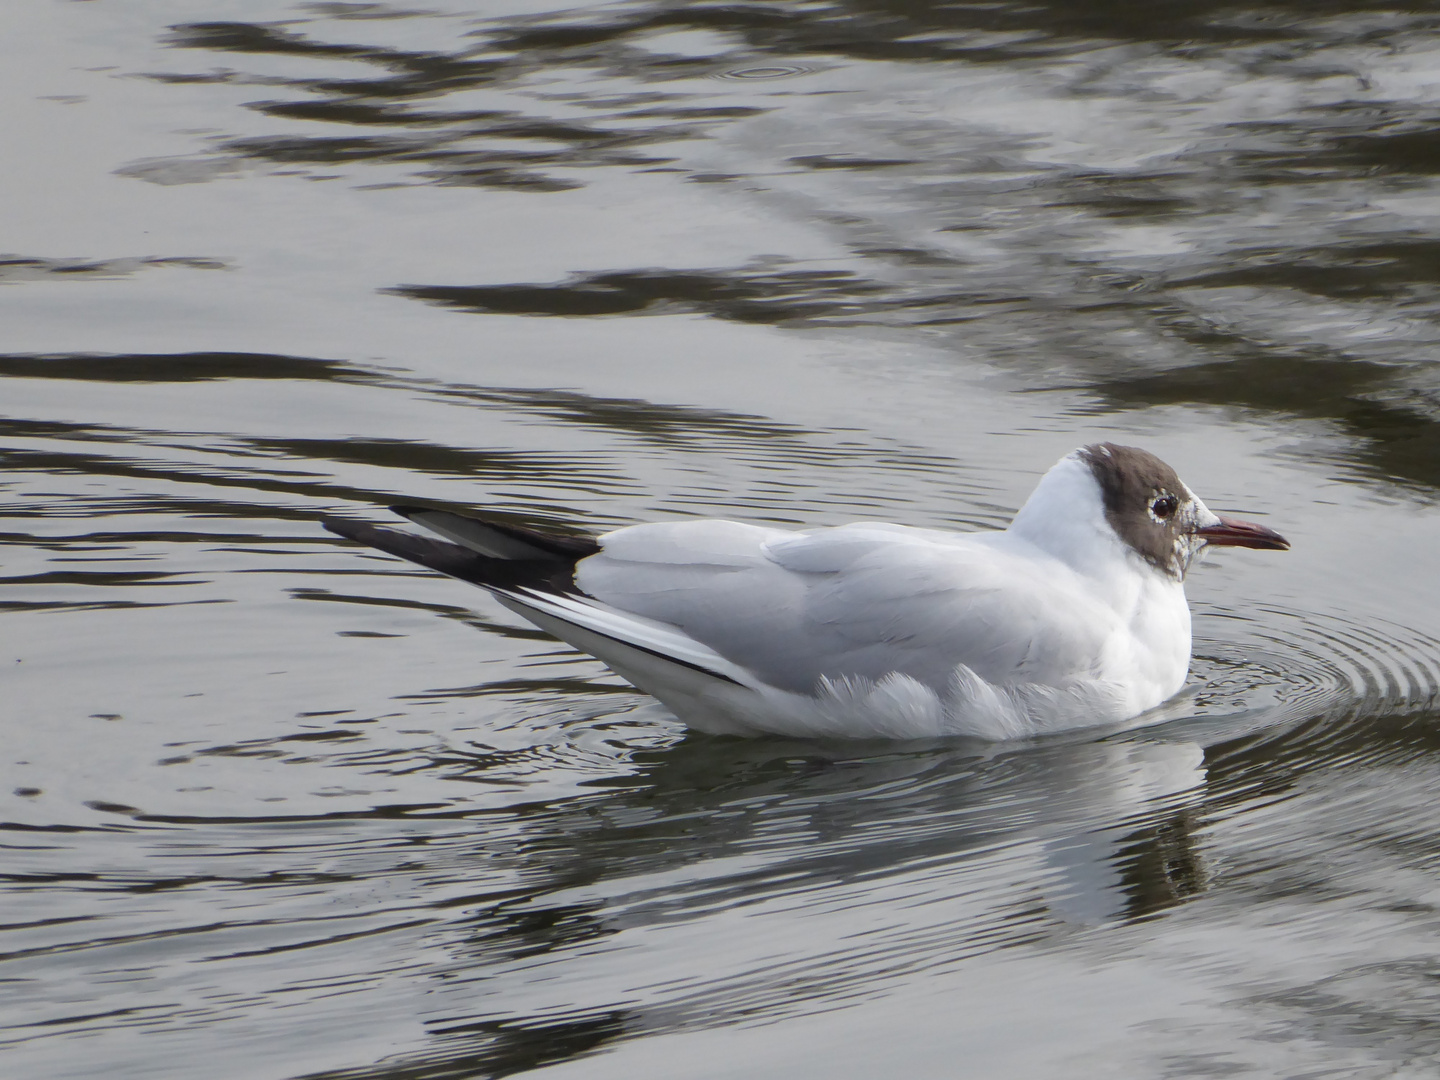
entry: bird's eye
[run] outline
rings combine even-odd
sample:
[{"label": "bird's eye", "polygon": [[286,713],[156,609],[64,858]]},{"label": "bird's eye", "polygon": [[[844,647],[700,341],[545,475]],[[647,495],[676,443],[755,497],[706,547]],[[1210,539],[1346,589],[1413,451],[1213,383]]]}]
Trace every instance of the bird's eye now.
[{"label": "bird's eye", "polygon": [[1153,517],[1160,521],[1168,520],[1178,509],[1178,500],[1174,495],[1166,494],[1158,497],[1150,503],[1150,510]]}]

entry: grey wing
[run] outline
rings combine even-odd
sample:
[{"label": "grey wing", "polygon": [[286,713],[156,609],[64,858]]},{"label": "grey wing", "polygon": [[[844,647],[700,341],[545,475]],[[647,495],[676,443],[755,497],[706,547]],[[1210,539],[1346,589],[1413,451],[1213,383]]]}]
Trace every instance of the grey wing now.
[{"label": "grey wing", "polygon": [[719,520],[632,527],[602,538],[602,551],[579,564],[576,580],[581,589],[609,605],[670,624],[771,685],[799,692],[810,692],[821,678],[879,678],[898,671],[942,693],[962,662],[991,683],[1056,682],[1086,674],[1111,628],[1056,596],[1054,582],[1037,583],[1033,563],[979,538],[886,526],[850,526],[797,534]]},{"label": "grey wing", "polygon": [[767,682],[787,666],[763,663],[770,644],[794,641],[800,631],[807,582],[765,557],[765,543],[794,534],[727,521],[704,520],[632,526],[600,537],[601,551],[577,564],[575,582],[584,593],[613,608],[669,624]]}]

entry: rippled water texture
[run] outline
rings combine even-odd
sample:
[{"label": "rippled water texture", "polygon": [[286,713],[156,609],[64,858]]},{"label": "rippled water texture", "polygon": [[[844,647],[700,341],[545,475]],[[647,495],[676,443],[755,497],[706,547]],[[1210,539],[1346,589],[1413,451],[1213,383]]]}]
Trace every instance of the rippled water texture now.
[{"label": "rippled water texture", "polygon": [[[1432,5],[1060,2],[420,0],[414,4],[220,0],[32,0],[0,4],[0,206],[0,666],[0,1057],[6,1077],[166,1078],[755,1077],[1430,1077],[1440,1070],[1440,716],[1440,513],[1440,36]],[[1100,437],[1147,446],[1175,465],[1205,500],[1281,529],[1295,550],[1220,554],[1191,576],[1197,651],[1191,685],[1156,725],[1022,746],[751,743],[689,735],[657,705],[463,586],[337,540],[315,524],[324,511],[377,517],[396,498],[471,505],[592,529],[694,514],[802,524],[870,517],[958,529],[1002,525],[1059,453]]]}]

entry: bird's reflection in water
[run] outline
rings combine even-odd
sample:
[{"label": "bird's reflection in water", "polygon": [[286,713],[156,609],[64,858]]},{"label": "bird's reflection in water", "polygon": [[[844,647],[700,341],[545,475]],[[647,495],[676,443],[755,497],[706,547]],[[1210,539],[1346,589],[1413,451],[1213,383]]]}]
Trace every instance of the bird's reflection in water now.
[{"label": "bird's reflection in water", "polygon": [[[983,744],[830,744],[747,741],[691,735],[649,758],[635,776],[606,780],[601,795],[512,811],[500,830],[478,817],[471,859],[511,864],[515,888],[450,903],[461,916],[444,927],[455,963],[435,978],[428,1051],[354,1076],[502,1075],[586,1053],[630,1033],[680,1030],[830,1008],[887,992],[901,981],[986,953],[1150,916],[1205,890],[1205,872],[1195,842],[1195,809],[1205,785],[1204,752],[1195,743],[1122,737],[997,749]],[[713,934],[732,935],[717,961]]]},{"label": "bird's reflection in water", "polygon": [[[440,1051],[425,1061],[437,1060],[440,1071],[425,1070],[423,1061],[408,1071],[379,1073],[383,1076],[465,1076],[502,1077],[573,1058],[600,1047],[626,1032],[627,1010],[617,1009],[570,1019],[523,1021],[469,1021],[447,1027],[443,1023],[432,1026],[431,1031],[440,1041]],[[464,1049],[452,1056],[443,1052],[444,1047]]]}]

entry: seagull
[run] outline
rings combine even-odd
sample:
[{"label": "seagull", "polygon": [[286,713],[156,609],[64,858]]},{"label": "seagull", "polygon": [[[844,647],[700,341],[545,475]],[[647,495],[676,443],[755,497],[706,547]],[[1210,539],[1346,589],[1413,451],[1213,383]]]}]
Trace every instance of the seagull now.
[{"label": "seagull", "polygon": [[1182,583],[1194,559],[1205,546],[1288,550],[1288,541],[1263,525],[1215,515],[1163,461],[1139,448],[1099,442],[1070,452],[1048,471],[1007,528],[998,531],[953,532],[871,522],[795,531],[717,519],[638,524],[596,536],[551,532],[445,510],[406,505],[390,509],[442,539],[333,517],[321,522],[333,533],[485,588],[500,604],[568,644],[598,658],[627,681],[659,700],[689,727],[720,735],[908,739],[959,736],[1004,740],[1131,720],[1176,694],[1187,677],[1191,645],[1190,615]]}]

